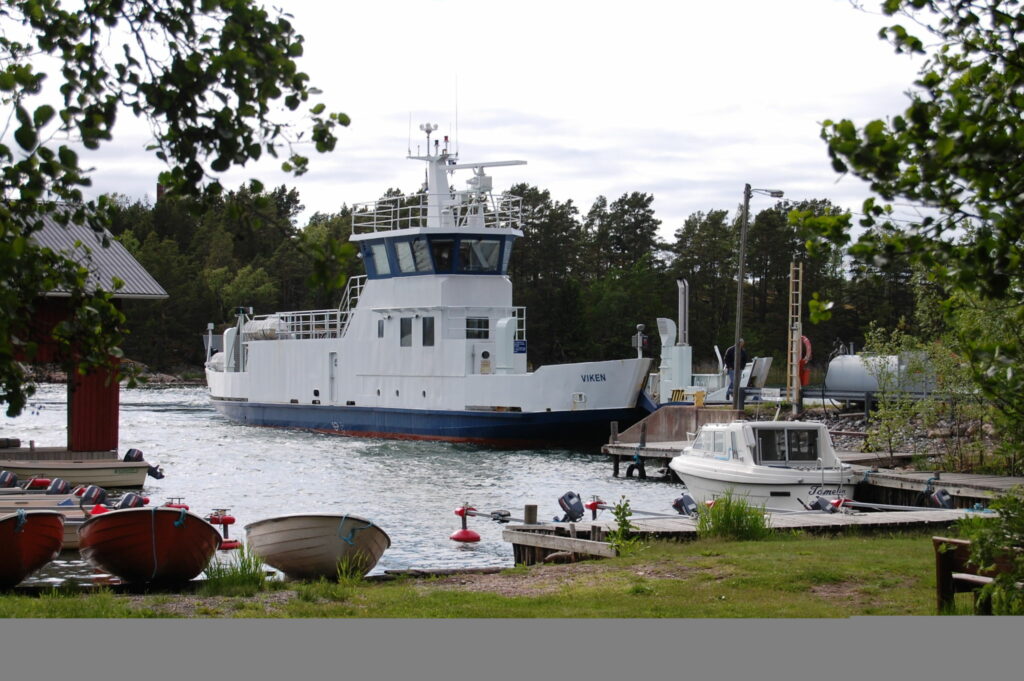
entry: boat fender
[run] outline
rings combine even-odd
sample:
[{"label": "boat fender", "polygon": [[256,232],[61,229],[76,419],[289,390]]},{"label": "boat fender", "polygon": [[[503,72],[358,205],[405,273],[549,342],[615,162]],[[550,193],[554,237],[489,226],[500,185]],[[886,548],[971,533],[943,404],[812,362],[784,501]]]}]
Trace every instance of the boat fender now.
[{"label": "boat fender", "polygon": [[106,491],[101,487],[94,485],[89,485],[83,492],[81,496],[80,505],[93,504],[100,505],[104,503],[107,497]]},{"label": "boat fender", "polygon": [[140,462],[144,460],[144,455],[142,451],[136,448],[129,448],[125,454],[123,460],[126,462]]},{"label": "boat fender", "polygon": [[694,498],[689,493],[685,493],[672,502],[672,507],[681,515],[695,516],[698,512],[698,506]]},{"label": "boat fender", "polygon": [[555,518],[555,522],[576,522],[583,518],[584,514],[584,506],[578,494],[574,492],[570,491],[559,498],[558,502],[560,506],[566,514],[561,520]]},{"label": "boat fender", "polygon": [[48,487],[51,483],[51,479],[38,477],[29,480],[25,486],[26,489],[44,489]]},{"label": "boat fender", "polygon": [[626,470],[626,478],[632,478],[635,471],[638,475],[638,479],[646,479],[646,471],[644,462],[641,458],[637,463],[630,464]]},{"label": "boat fender", "polygon": [[50,495],[65,495],[69,493],[70,489],[69,483],[63,479],[59,478],[54,478],[44,493]]},{"label": "boat fender", "polygon": [[18,480],[17,476],[9,471],[4,470],[0,472],[0,488],[11,488],[17,486]]},{"label": "boat fender", "polygon": [[145,502],[143,497],[135,493],[130,492],[123,495],[116,506],[117,509],[132,508],[136,508],[144,506]]}]

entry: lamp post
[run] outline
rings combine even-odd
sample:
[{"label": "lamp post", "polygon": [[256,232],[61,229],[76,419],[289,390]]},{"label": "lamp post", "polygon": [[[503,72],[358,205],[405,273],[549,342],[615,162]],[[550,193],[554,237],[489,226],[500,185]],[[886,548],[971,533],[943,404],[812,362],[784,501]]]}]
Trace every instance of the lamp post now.
[{"label": "lamp post", "polygon": [[746,241],[749,217],[749,203],[753,192],[777,198],[783,198],[783,191],[779,190],[759,189],[752,189],[750,184],[745,184],[744,190],[740,234],[737,286],[735,328],[733,350],[732,386],[733,390],[733,409],[739,410],[741,403],[740,393],[741,389],[739,384],[742,369],[740,365],[742,353],[739,347],[742,330],[742,315],[743,293]]}]

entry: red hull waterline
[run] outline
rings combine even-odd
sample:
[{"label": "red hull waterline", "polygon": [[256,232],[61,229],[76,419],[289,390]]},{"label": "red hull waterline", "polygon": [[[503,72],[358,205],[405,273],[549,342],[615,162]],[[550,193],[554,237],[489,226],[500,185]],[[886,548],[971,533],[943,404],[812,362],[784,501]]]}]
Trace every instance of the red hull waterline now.
[{"label": "red hull waterline", "polygon": [[55,558],[59,554],[63,541],[64,515],[58,511],[44,510],[23,510],[19,512],[0,516],[0,589],[14,586]]},{"label": "red hull waterline", "polygon": [[79,529],[80,553],[90,564],[127,582],[140,583],[177,583],[189,581],[199,575],[206,567],[220,546],[222,539],[220,532],[204,519],[183,509],[160,507],[144,507],[112,511],[91,517]]}]

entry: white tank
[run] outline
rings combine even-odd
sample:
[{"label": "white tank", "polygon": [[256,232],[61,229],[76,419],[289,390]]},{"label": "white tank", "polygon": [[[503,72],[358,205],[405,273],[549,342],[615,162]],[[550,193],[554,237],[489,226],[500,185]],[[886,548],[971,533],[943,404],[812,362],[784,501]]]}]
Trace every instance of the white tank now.
[{"label": "white tank", "polygon": [[878,375],[891,376],[894,381],[899,377],[899,357],[894,355],[839,355],[829,363],[825,378],[825,390],[856,392],[875,392],[879,390]]}]

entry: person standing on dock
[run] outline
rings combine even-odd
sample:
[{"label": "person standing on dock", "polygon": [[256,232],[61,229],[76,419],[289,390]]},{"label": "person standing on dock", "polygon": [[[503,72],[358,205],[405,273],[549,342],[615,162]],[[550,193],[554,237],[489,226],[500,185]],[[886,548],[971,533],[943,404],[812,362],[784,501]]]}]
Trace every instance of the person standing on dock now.
[{"label": "person standing on dock", "polygon": [[729,375],[729,384],[726,399],[731,399],[732,394],[737,372],[745,366],[748,360],[748,355],[745,349],[745,341],[741,338],[738,343],[740,357],[737,363],[736,354],[736,346],[730,346],[726,351],[723,360],[724,365]]}]

